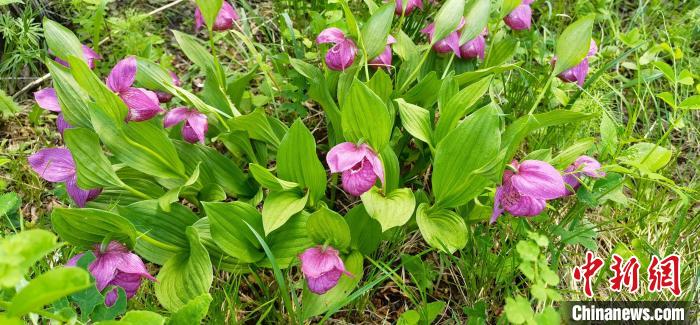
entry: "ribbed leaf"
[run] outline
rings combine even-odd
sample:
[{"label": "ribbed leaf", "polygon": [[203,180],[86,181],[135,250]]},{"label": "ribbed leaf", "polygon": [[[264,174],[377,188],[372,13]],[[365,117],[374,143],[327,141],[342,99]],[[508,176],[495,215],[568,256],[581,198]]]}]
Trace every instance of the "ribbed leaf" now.
[{"label": "ribbed leaf", "polygon": [[126,219],[116,214],[101,210],[86,208],[77,209],[61,208],[54,208],[51,215],[51,222],[55,231],[63,240],[80,247],[91,249],[95,244],[99,244],[106,238],[124,243],[129,247],[133,247],[135,243],[136,231],[133,225]]},{"label": "ribbed leaf", "polygon": [[96,188],[110,186],[122,186],[123,182],[119,178],[114,171],[111,164],[105,155],[100,144],[97,134],[91,130],[83,128],[71,128],[64,131],[64,140],[71,153],[76,164],[78,175],[78,185],[82,188]]},{"label": "ribbed leaf", "polygon": [[155,283],[155,291],[159,301],[165,308],[171,311],[177,311],[183,307],[192,300],[208,292],[211,287],[213,280],[213,269],[211,261],[207,251],[200,241],[197,231],[192,227],[186,227],[186,234],[189,244],[189,250],[175,255],[168,260],[163,266],[157,276],[158,282]]}]

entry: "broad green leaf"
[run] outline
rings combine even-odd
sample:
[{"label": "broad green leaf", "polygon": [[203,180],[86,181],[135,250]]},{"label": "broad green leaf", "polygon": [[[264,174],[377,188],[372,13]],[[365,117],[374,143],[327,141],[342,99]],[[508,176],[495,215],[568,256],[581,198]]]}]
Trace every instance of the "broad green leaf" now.
[{"label": "broad green leaf", "polygon": [[99,112],[91,111],[92,121],[95,130],[102,141],[118,160],[135,169],[149,175],[164,178],[179,178],[185,181],[189,176],[185,174],[185,169],[172,143],[168,138],[161,126],[157,126],[158,121],[154,120],[139,122],[130,122],[119,127]]},{"label": "broad green leaf", "polygon": [[200,241],[197,231],[192,227],[186,227],[186,233],[189,243],[189,250],[175,255],[166,262],[161,269],[157,277],[158,282],[155,283],[155,293],[160,303],[167,309],[171,311],[176,311],[184,307],[189,302],[208,292],[211,287],[213,280],[213,270],[211,261],[207,251]]},{"label": "broad green leaf", "polygon": [[151,311],[141,310],[133,310],[126,313],[120,320],[122,322],[130,323],[134,325],[160,325],[165,324],[166,319],[162,316],[156,313]]},{"label": "broad green leaf", "polygon": [[[302,186],[308,188],[308,196],[311,204],[313,205],[323,197],[326,187],[326,172],[316,153],[316,143],[314,138],[310,131],[306,128],[301,120],[297,119],[282,140],[277,153],[277,176],[285,180],[298,183]],[[273,230],[266,227],[266,234]]]},{"label": "broad green leaf", "polygon": [[[207,293],[199,296],[191,300],[184,306],[173,313],[171,315],[167,323],[169,325],[180,325],[201,324],[202,320],[206,317],[212,299],[211,295]],[[136,324],[139,325],[145,325],[143,324]]]},{"label": "broad green leaf", "polygon": [[403,99],[410,103],[412,103],[422,107],[431,107],[437,100],[442,83],[439,79],[435,71],[432,71],[425,76],[413,87],[403,95]]},{"label": "broad green leaf", "polygon": [[428,244],[435,248],[451,254],[460,249],[465,248],[467,241],[467,228],[464,219],[454,212],[446,209],[434,208],[431,209],[426,203],[419,205],[416,211],[416,222],[420,230],[421,234]]},{"label": "broad green leaf", "polygon": [[4,91],[0,89],[0,117],[6,118],[15,114],[21,111],[21,110],[17,103],[15,103],[11,96],[7,95]]},{"label": "broad green leaf", "polygon": [[125,185],[118,177],[112,168],[111,164],[105,155],[100,144],[97,134],[91,130],[83,128],[71,128],[64,131],[64,140],[66,145],[70,151],[76,164],[78,176],[78,185],[82,188],[94,188],[110,186],[119,186]]},{"label": "broad green leaf", "polygon": [[363,257],[361,253],[357,252],[353,252],[344,259],[344,264],[347,271],[352,274],[352,277],[343,274],[339,280],[337,285],[327,292],[321,295],[313,293],[309,290],[307,285],[304,286],[304,290],[302,294],[302,313],[304,320],[325,312],[333,305],[341,301],[349,295],[363,277]]},{"label": "broad green leaf", "polygon": [[[279,268],[284,269],[296,264],[299,261],[298,256],[306,249],[314,245],[314,243],[308,236],[307,225],[309,214],[304,211],[293,216],[281,227],[272,232],[266,237],[266,241],[271,252],[274,257]],[[256,263],[258,266],[270,268],[271,264],[269,259],[264,259]]]},{"label": "broad green leaf", "polygon": [[434,161],[434,167],[432,183],[437,206],[444,208],[455,207],[465,204],[480,194],[489,183],[488,179],[479,173],[479,170],[494,162],[497,158],[501,143],[500,122],[498,111],[494,105],[488,105],[478,110],[467,118],[455,129],[449,133],[437,146]]},{"label": "broad green leaf", "polygon": [[264,256],[259,243],[253,234],[246,225],[250,225],[259,232],[263,231],[262,217],[258,211],[252,206],[246,203],[235,201],[237,202],[217,203],[203,203],[204,208],[210,223],[211,235],[215,243],[227,254],[245,263],[253,263],[263,258]]},{"label": "broad green leaf", "polygon": [[638,143],[626,149],[618,159],[621,162],[651,172],[656,172],[668,164],[672,157],[672,151],[661,146],[651,143],[643,143]]},{"label": "broad green leaf", "polygon": [[[210,75],[215,78],[214,82],[223,84],[222,74],[223,70],[214,57],[206,48],[197,37],[174,30],[172,31],[180,48],[185,54],[194,64],[203,69],[208,76]],[[198,0],[197,2],[212,2],[212,0]],[[215,2],[219,2],[219,7],[222,0],[213,0]]]},{"label": "broad green leaf", "polygon": [[136,231],[133,225],[126,219],[116,214],[106,211],[88,208],[75,209],[63,208],[54,208],[51,215],[51,222],[54,229],[63,240],[80,247],[87,248],[92,248],[94,244],[99,244],[106,238],[124,243],[129,247],[134,247],[136,235]]},{"label": "broad green leaf", "polygon": [[397,189],[384,196],[378,188],[374,187],[360,196],[369,216],[378,221],[381,225],[382,231],[385,231],[391,228],[403,225],[408,222],[413,214],[415,206],[415,198],[413,192],[408,188]]},{"label": "broad green leaf", "polygon": [[465,0],[446,0],[434,18],[435,26],[434,35],[431,44],[432,45],[441,40],[451,33],[456,30],[463,16],[464,12]]},{"label": "broad green leaf", "polygon": [[54,87],[57,94],[64,118],[69,124],[75,127],[79,127],[92,128],[89,111],[90,109],[88,105],[90,98],[75,80],[68,69],[53,60],[47,60],[45,63],[48,68],[52,78]]},{"label": "broad green leaf", "polygon": [[391,192],[398,188],[399,184],[400,174],[400,167],[398,158],[395,152],[390,143],[388,143],[378,152],[384,171],[384,184],[383,192]]},{"label": "broad green leaf", "polygon": [[353,83],[341,107],[343,133],[347,141],[357,142],[361,139],[367,140],[372,148],[382,148],[389,140],[392,128],[391,119],[385,104],[372,90],[363,83],[356,79]]},{"label": "broad green leaf", "polygon": [[199,179],[203,185],[212,184],[217,184],[227,193],[236,196],[251,197],[255,195],[256,189],[249,183],[247,175],[243,173],[242,169],[229,158],[225,156],[213,148],[206,146],[191,144],[184,141],[173,141],[178,154],[181,158],[187,172],[191,175],[196,167],[200,165]]},{"label": "broad green leaf", "polygon": [[128,114],[128,109],[124,101],[111,90],[106,85],[88,66],[82,59],[71,55],[67,60],[71,64],[70,71],[76,81],[90,97],[94,99],[96,105],[91,105],[91,108],[102,112],[115,124],[125,123],[124,122]]},{"label": "broad green leaf", "polygon": [[589,50],[594,20],[594,15],[588,15],[576,21],[567,27],[558,38],[556,44],[555,54],[557,58],[556,64],[553,73],[556,75],[580,63],[586,56]]},{"label": "broad green leaf", "polygon": [[[393,92],[393,82],[391,78],[383,69],[378,69],[367,83],[367,86],[378,96],[385,102],[388,102]],[[343,101],[339,99],[339,101]]]},{"label": "broad green leaf", "polygon": [[[209,31],[212,31],[216,18],[222,6],[223,0],[195,0],[196,5],[200,9],[202,17],[204,21],[207,26]],[[213,35],[209,36],[213,38]]]},{"label": "broad green leaf", "polygon": [[14,296],[10,301],[10,305],[7,309],[7,314],[12,317],[19,317],[36,310],[40,310],[42,307],[71,294],[90,287],[92,284],[89,273],[83,269],[72,267],[58,267],[40,275],[31,281]]},{"label": "broad green leaf", "polygon": [[440,117],[436,125],[434,139],[437,144],[450,132],[456,127],[459,122],[472,108],[478,101],[484,97],[490,87],[491,77],[487,76],[472,84],[466,87],[450,98],[444,106],[440,108]]},{"label": "broad green leaf", "polygon": [[525,298],[521,296],[516,296],[515,299],[508,297],[504,308],[504,312],[509,322],[515,324],[534,323],[534,313],[531,306],[529,301]]},{"label": "broad green leaf", "polygon": [[265,236],[284,225],[293,215],[303,210],[309,198],[309,191],[304,195],[295,190],[287,190],[289,191],[273,192],[270,193],[264,203],[262,214],[262,222]]},{"label": "broad green leaf", "polygon": [[346,214],[345,219],[349,227],[351,235],[351,248],[357,250],[365,255],[370,255],[378,248],[382,235],[382,231],[381,224],[377,221],[369,216],[363,204],[359,204],[354,207]]},{"label": "broad green leaf", "polygon": [[0,287],[7,288],[14,286],[23,279],[25,274],[33,264],[58,247],[56,236],[49,232],[41,229],[24,230],[16,234],[8,236],[0,240]]},{"label": "broad green leaf", "polygon": [[403,127],[414,137],[426,143],[432,147],[432,124],[429,111],[419,106],[408,103],[402,99],[397,99],[396,101],[399,107],[399,111]]},{"label": "broad green leaf", "polygon": [[483,66],[489,68],[501,66],[506,64],[506,62],[513,58],[513,57],[519,48],[519,44],[520,44],[516,38],[504,37],[493,42],[489,44],[489,50]]},{"label": "broad green leaf", "polygon": [[700,95],[695,95],[689,97],[682,101],[680,105],[678,107],[682,109],[696,110],[700,110]]},{"label": "broad green leaf", "polygon": [[460,74],[455,76],[454,78],[458,83],[461,86],[465,85],[480,79],[486,76],[507,71],[517,68],[520,64],[504,64],[500,65],[494,66],[478,70],[466,72]]},{"label": "broad green leaf", "polygon": [[259,108],[249,114],[238,116],[228,121],[228,123],[232,130],[237,130],[246,131],[251,139],[264,141],[276,148],[280,145],[281,138],[277,136],[263,109]]},{"label": "broad green leaf", "polygon": [[519,118],[507,127],[502,136],[502,142],[503,146],[506,150],[505,161],[508,162],[513,158],[518,147],[528,134],[540,128],[586,120],[593,117],[593,115],[585,113],[566,110],[554,110],[549,112],[523,116]]},{"label": "broad green leaf", "polygon": [[558,169],[563,170],[569,165],[575,161],[578,157],[586,153],[595,143],[595,138],[584,138],[578,140],[573,144],[567,148],[561,151],[557,156],[553,158],[550,162],[554,167]]},{"label": "broad green leaf", "polygon": [[490,14],[490,10],[491,0],[469,0],[465,6],[465,16],[464,14],[465,21],[465,25],[462,30],[459,43],[460,45],[464,44],[468,41],[473,39],[480,34],[487,25]]},{"label": "broad green leaf", "polygon": [[171,204],[168,212],[162,210],[156,200],[145,200],[126,206],[118,206],[119,214],[133,225],[137,233],[135,248],[137,254],[154,263],[162,265],[174,255],[189,249],[189,244],[184,230],[195,223],[199,219],[190,209],[178,203]]},{"label": "broad green leaf", "polygon": [[48,19],[44,19],[43,21],[44,33],[43,34],[51,53],[67,62],[68,57],[73,56],[85,60],[83,54],[82,45],[78,38],[67,28],[52,20]]},{"label": "broad green leaf", "polygon": [[370,59],[374,58],[384,51],[394,15],[395,3],[390,3],[383,6],[372,15],[362,27],[362,39],[366,53],[366,57]]},{"label": "broad green leaf", "polygon": [[286,181],[276,177],[271,171],[255,163],[251,163],[249,166],[250,173],[251,173],[256,181],[264,187],[269,189],[273,191],[280,191],[291,190],[299,187],[299,184],[292,182]]},{"label": "broad green leaf", "polygon": [[322,206],[320,209],[310,215],[307,224],[308,235],[316,244],[329,245],[339,250],[344,251],[350,246],[351,240],[351,235],[349,227],[345,219],[336,212]]},{"label": "broad green leaf", "polygon": [[208,217],[203,217],[193,224],[193,226],[200,237],[200,241],[204,246],[208,252],[213,263],[213,267],[219,270],[223,270],[236,273],[245,273],[251,271],[249,264],[243,263],[232,257],[224,253],[218,245],[214,241],[211,235]]}]

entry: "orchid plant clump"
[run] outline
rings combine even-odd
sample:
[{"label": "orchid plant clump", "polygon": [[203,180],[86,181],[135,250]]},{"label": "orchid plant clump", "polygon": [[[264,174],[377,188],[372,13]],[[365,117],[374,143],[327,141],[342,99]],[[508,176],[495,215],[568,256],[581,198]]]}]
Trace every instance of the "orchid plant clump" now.
[{"label": "orchid plant clump", "polygon": [[[99,55],[88,49],[66,28],[48,19],[44,25],[48,45],[57,59],[47,61],[54,85],[34,95],[40,107],[59,113],[57,124],[64,136],[65,148],[43,148],[28,159],[33,170],[46,181],[64,183],[75,207],[56,209],[52,213],[53,227],[66,242],[92,250],[96,258],[88,267],[100,291],[107,290],[105,304],[114,304],[117,287],[133,298],[144,278],[152,281],[158,301],[168,310],[176,312],[210,291],[214,269],[246,274],[261,268],[300,270],[305,281],[300,307],[289,305],[285,308],[304,310],[300,317],[308,318],[328,311],[331,305],[346,298],[363,278],[363,256],[371,256],[386,231],[407,230],[411,219],[426,242],[441,253],[452,254],[466,247],[470,226],[491,223],[494,230],[525,217],[539,217],[532,222],[554,222],[549,213],[576,199],[574,193],[591,190],[595,180],[607,176],[592,144],[560,149],[559,156],[530,158],[520,148],[527,136],[539,129],[595,117],[587,112],[538,106],[543,95],[524,110],[495,96],[502,74],[515,71],[519,65],[510,61],[517,49],[507,47],[518,34],[509,30],[531,29],[532,2],[525,0],[507,13],[484,0],[465,9],[464,1],[448,0],[428,5],[428,1],[394,1],[375,7],[366,22],[359,21],[348,7],[345,23],[327,27],[315,35],[323,63],[289,58],[290,66],[308,80],[308,96],[323,113],[327,134],[323,141],[298,118],[292,123],[262,109],[244,110],[236,87],[247,87],[252,80],[234,74],[217,59],[217,48],[210,48],[196,36],[174,31],[179,47],[207,81],[201,94],[187,88],[177,75],[148,60],[130,55],[118,62],[107,76],[99,76],[91,69]],[[560,34],[552,66],[546,66],[549,86],[554,76],[581,85],[590,67],[588,58],[596,53],[592,39],[593,17],[583,17]],[[249,42],[244,30],[238,28],[240,13],[229,1],[214,1],[215,5],[200,5],[194,14],[197,31],[206,28],[209,37],[230,37]],[[413,39],[400,27],[418,11],[432,10],[432,20]],[[464,217],[483,203],[492,206],[492,216],[474,220]],[[141,258],[161,268],[153,278]],[[339,201],[350,206],[344,217]],[[362,237],[373,233],[373,241]],[[77,254],[68,265],[81,258]]]}]

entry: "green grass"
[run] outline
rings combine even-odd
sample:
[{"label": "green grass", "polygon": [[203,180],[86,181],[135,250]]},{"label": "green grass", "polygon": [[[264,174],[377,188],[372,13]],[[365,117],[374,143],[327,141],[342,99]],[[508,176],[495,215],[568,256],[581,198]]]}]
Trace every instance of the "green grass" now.
[{"label": "green grass", "polygon": [[[549,128],[530,136],[517,157],[541,149],[553,148],[553,156],[581,139],[592,137],[602,153],[597,157],[606,166],[616,165],[627,147],[638,142],[654,143],[673,150],[671,162],[658,172],[663,178],[631,170],[624,173],[624,181],[610,191],[607,204],[592,209],[572,198],[552,203],[548,216],[529,219],[502,217],[496,226],[486,225],[482,214],[490,214],[490,206],[473,208],[468,247],[451,256],[429,249],[414,226],[389,238],[365,263],[365,275],[356,295],[329,318],[353,322],[393,322],[408,309],[423,312],[428,302],[441,301],[448,303],[435,321],[442,323],[463,323],[479,314],[490,323],[504,321],[503,308],[506,298],[522,295],[529,298],[531,283],[518,269],[517,243],[528,238],[528,231],[546,235],[550,243],[541,250],[549,266],[561,278],[556,288],[566,301],[584,299],[581,288],[571,280],[571,268],[584,262],[586,248],[561,236],[563,226],[580,241],[593,241],[596,254],[607,261],[613,252],[630,251],[643,256],[676,253],[683,257],[682,300],[699,301],[700,258],[697,235],[700,230],[699,180],[700,116],[697,111],[675,110],[657,96],[668,91],[679,101],[700,92],[700,87],[670,82],[651,63],[656,56],[668,62],[676,73],[686,70],[697,74],[699,64],[700,8],[697,2],[604,0],[596,1],[556,1],[536,6],[536,31],[515,33],[521,45],[515,60],[524,62],[521,69],[498,76],[495,94],[508,118],[525,115],[545,81],[532,76],[545,75],[554,41],[553,35],[573,21],[569,17],[594,12],[600,15],[593,30],[601,52],[592,63],[592,77],[609,62],[615,63],[592,81],[571,109],[593,113],[595,118],[575,124]],[[253,8],[243,26],[256,36],[258,58],[230,34],[218,35],[219,52],[232,68],[244,72],[249,66],[240,62],[258,62],[272,68],[258,73],[246,105],[267,101],[266,110],[289,121],[300,114],[312,131],[323,121],[314,105],[293,105],[308,98],[298,92],[299,81],[284,63],[283,51],[293,52],[295,46],[305,47],[316,31],[308,10],[298,9],[290,13],[297,34],[296,45],[283,35],[288,28],[278,10],[268,3]],[[23,228],[49,228],[48,211],[66,197],[63,190],[42,182],[27,166],[26,157],[40,148],[60,144],[60,136],[51,131],[53,115],[45,113],[36,119],[31,102],[19,97],[25,111],[0,121],[0,192],[17,192],[22,198]],[[279,323],[288,321],[289,314],[280,312],[295,304],[281,299],[298,297],[302,289],[300,273],[294,267],[277,274],[267,269],[245,275],[216,271],[208,319],[210,323]],[[141,34],[112,35],[125,44],[106,43],[102,53],[131,54],[129,44],[144,36],[155,45],[173,43],[172,36],[164,27],[175,21],[176,29],[190,31],[193,23],[181,13],[191,13],[191,4],[182,4],[146,21],[156,25]],[[669,293],[633,295],[625,292],[611,296],[603,275],[596,284],[596,299],[674,300]],[[152,284],[147,284],[129,304],[129,309],[167,313],[157,302]],[[557,93],[539,106],[537,113],[565,106],[576,93],[576,87],[554,81]],[[163,54],[149,47],[138,54],[161,58],[166,65],[171,56],[186,80],[197,82],[178,51],[168,46]],[[136,33],[146,23],[124,15],[132,9],[110,7],[108,14],[120,30]],[[62,263],[76,251],[68,245],[34,267],[35,275]],[[420,262],[410,267],[401,261],[403,255],[420,256]],[[601,139],[602,118],[615,132],[614,142],[609,133]],[[4,235],[16,231],[3,222]],[[323,134],[315,133],[318,141],[324,143]],[[424,170],[416,178],[428,178]],[[547,305],[536,304],[539,312]],[[284,91],[272,91],[272,84]],[[285,278],[286,286],[275,280]],[[323,7],[315,2],[310,8]],[[637,49],[623,56],[632,47]]]}]

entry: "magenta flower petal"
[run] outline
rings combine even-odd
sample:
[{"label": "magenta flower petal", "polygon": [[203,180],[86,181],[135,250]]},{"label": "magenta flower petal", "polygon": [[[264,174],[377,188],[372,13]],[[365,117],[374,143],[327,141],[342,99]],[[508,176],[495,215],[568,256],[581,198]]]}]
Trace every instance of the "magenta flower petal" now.
[{"label": "magenta flower petal", "polygon": [[[443,39],[436,41],[432,48],[438,53],[454,53],[457,57],[461,57],[460,48],[459,42],[460,34],[459,30],[463,27],[466,19],[462,18],[459,25],[455,30]],[[432,44],[434,35],[435,27],[434,23],[431,23],[422,30],[421,31],[422,33],[427,34],[430,41]]]},{"label": "magenta flower petal", "polygon": [[326,159],[331,173],[335,173],[342,172],[351,168],[362,161],[367,156],[367,147],[362,145],[358,147],[354,143],[348,142],[344,142],[333,147],[327,154]]},{"label": "magenta flower petal", "polygon": [[76,173],[74,161],[69,150],[64,148],[45,148],[28,157],[28,161],[31,168],[44,179],[50,182],[64,182],[72,178]]},{"label": "magenta flower petal", "polygon": [[155,116],[163,111],[156,94],[152,91],[141,88],[128,88],[127,90],[119,93],[119,95],[129,109],[128,118],[129,121],[145,121]]},{"label": "magenta flower petal", "polygon": [[342,30],[334,27],[329,28],[325,29],[317,36],[316,41],[317,44],[326,44],[328,43],[337,44],[342,42],[346,40],[345,34]]},{"label": "magenta flower petal", "polygon": [[102,189],[90,189],[86,190],[81,188],[77,185],[77,175],[74,175],[73,177],[65,181],[66,191],[76,204],[78,206],[82,208],[85,207],[86,203],[91,200],[97,197],[101,193]]},{"label": "magenta flower petal", "polygon": [[[103,252],[99,244],[95,245],[93,252],[96,258],[87,268],[96,280],[96,285],[99,291],[101,291],[110,286],[116,286],[124,289],[128,298],[134,297],[144,277],[155,282],[157,280],[148,273],[143,261],[136,255],[130,252],[125,246],[118,242],[113,241],[108,244],[106,249]],[[117,289],[107,292],[105,301],[108,306],[113,305],[117,298]],[[65,266],[74,266],[83,254],[79,254],[72,258]]]},{"label": "magenta flower petal", "polygon": [[164,121],[164,127],[171,127],[185,120],[182,130],[183,139],[191,143],[195,143],[197,142],[204,143],[206,133],[208,130],[208,119],[205,115],[193,109],[189,109],[185,107],[178,107],[167,112]]},{"label": "magenta flower petal", "polygon": [[59,102],[56,92],[54,88],[46,88],[38,91],[34,93],[34,97],[39,107],[51,111],[56,112],[60,112],[61,108]]},{"label": "magenta flower petal", "polygon": [[403,5],[403,1],[401,0],[396,0],[395,14],[399,16],[403,16],[402,15],[406,16],[411,14],[416,8],[423,9],[423,5],[422,0],[409,0],[407,1],[405,10],[404,11]]},{"label": "magenta flower petal", "polygon": [[127,91],[134,83],[137,71],[137,62],[134,56],[130,56],[118,62],[113,68],[107,78],[106,85],[113,91],[119,93]]},{"label": "magenta flower petal", "polygon": [[[102,59],[102,57],[89,47],[85,45],[82,45],[82,49],[83,55],[87,63],[87,64],[90,69],[94,69],[95,65],[94,61]],[[56,57],[54,60],[59,63],[67,67],[70,67],[69,63],[65,61],[60,58]]]},{"label": "magenta flower petal", "polygon": [[195,10],[195,31],[197,32],[203,27],[205,23],[200,10],[199,7],[196,7]]},{"label": "magenta flower petal", "polygon": [[375,184],[377,177],[384,183],[384,175],[383,166],[378,156],[370,147],[365,144],[357,146],[353,143],[345,142],[334,146],[327,154],[326,159],[331,173],[342,172],[342,184],[345,191],[354,196],[359,196],[371,188]]},{"label": "magenta flower petal", "polygon": [[[218,13],[214,22],[213,31],[223,31],[228,30],[233,28],[234,22],[240,18],[235,8],[226,1],[223,1],[222,5]],[[197,7],[195,11],[195,28],[198,32],[205,23],[201,13],[200,9]]]},{"label": "magenta flower petal", "polygon": [[463,45],[460,48],[461,57],[466,59],[467,58],[478,58],[483,60],[485,56],[485,48],[486,44],[485,41],[484,36],[478,34],[475,38],[467,42]]},{"label": "magenta flower petal", "polygon": [[578,157],[574,163],[577,170],[581,166],[581,172],[587,176],[595,178],[605,177],[605,172],[600,171],[601,167],[602,167],[600,163],[595,158],[585,155],[581,155],[583,156]]},{"label": "magenta flower petal", "polygon": [[504,23],[514,30],[525,30],[531,28],[532,8],[527,4],[521,4],[516,8],[504,18]]},{"label": "magenta flower petal", "polygon": [[331,271],[324,273],[318,277],[313,278],[311,277],[307,277],[307,283],[310,291],[316,294],[323,294],[331,289],[336,286],[340,278],[343,273],[339,270],[331,270]]},{"label": "magenta flower petal", "polygon": [[339,28],[327,28],[318,35],[316,41],[319,44],[331,43],[335,45],[328,50],[326,54],[325,59],[326,64],[330,69],[338,71],[343,71],[354,63],[358,48],[353,41],[345,36],[345,35]]},{"label": "magenta flower petal", "polygon": [[387,44],[384,51],[378,56],[373,59],[369,62],[369,65],[376,68],[383,67],[388,69],[392,64],[392,55],[393,57],[391,45],[392,44],[396,43],[396,39],[390,35],[388,37]]},{"label": "magenta flower petal", "polygon": [[72,257],[65,265],[65,266],[70,267],[74,267],[76,266],[78,261],[85,255],[85,253],[81,253]]},{"label": "magenta flower petal", "polygon": [[339,256],[339,252],[335,249],[331,247],[325,249],[321,246],[316,246],[305,250],[299,257],[301,261],[301,268],[302,272],[306,278],[310,290],[317,294],[323,294],[335,286],[343,273],[352,276],[345,269],[343,261]]},{"label": "magenta flower petal", "polygon": [[371,189],[376,182],[378,176],[376,174],[371,163],[365,158],[364,160],[356,165],[352,168],[342,172],[342,185],[344,190],[350,194],[355,196],[359,196]]},{"label": "magenta flower petal", "polygon": [[171,127],[187,119],[188,114],[189,110],[185,107],[180,107],[169,110],[166,114],[163,120],[164,122],[164,127],[167,128]]},{"label": "magenta flower petal", "polygon": [[62,135],[63,135],[65,129],[68,129],[73,127],[67,122],[67,120],[66,122],[62,113],[59,113],[56,120],[56,124],[58,132]]},{"label": "magenta flower petal", "polygon": [[335,45],[328,51],[325,57],[325,61],[328,67],[333,70],[339,71],[343,71],[349,67],[353,64],[357,53],[357,48],[354,42],[350,39],[346,39],[346,40]]},{"label": "magenta flower petal", "polygon": [[208,119],[205,115],[194,110],[192,110],[189,114],[185,123],[183,127],[182,132],[183,138],[187,141],[191,143],[199,142],[203,144],[205,141],[205,136],[208,129]]},{"label": "magenta flower petal", "polygon": [[567,193],[562,176],[554,167],[544,161],[532,160],[525,160],[517,167],[518,172],[512,176],[510,180],[514,188],[522,195],[545,200],[554,199],[562,196]]}]

